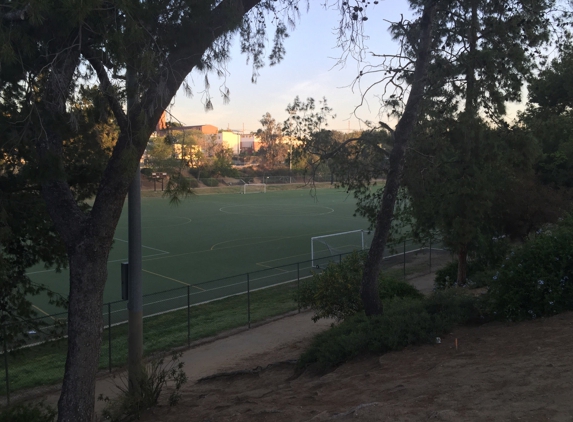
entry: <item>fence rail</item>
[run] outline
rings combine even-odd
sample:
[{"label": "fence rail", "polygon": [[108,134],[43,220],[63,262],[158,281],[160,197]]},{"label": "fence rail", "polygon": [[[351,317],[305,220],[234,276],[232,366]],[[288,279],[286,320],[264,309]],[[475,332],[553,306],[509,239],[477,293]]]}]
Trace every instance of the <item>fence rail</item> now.
[{"label": "fence rail", "polygon": [[[169,323],[177,326],[175,336],[178,340],[173,346],[190,346],[192,339],[200,337],[199,333],[192,332],[199,328],[193,325],[193,318],[197,319],[198,315],[191,316],[192,310],[199,305],[203,305],[230,298],[246,296],[246,300],[238,302],[237,317],[240,324],[250,328],[253,318],[253,306],[257,305],[251,294],[273,287],[284,286],[298,290],[300,281],[311,276],[333,262],[340,262],[349,252],[327,257],[311,260],[264,269],[145,295],[143,299],[143,313],[146,320],[144,327],[154,325],[162,318],[178,312],[177,323]],[[108,370],[125,364],[127,341],[122,337],[128,318],[126,301],[121,300],[104,304],[102,311],[104,331],[101,356],[100,367],[105,366]],[[425,247],[410,240],[400,244],[390,245],[388,250],[394,251],[384,258],[383,269],[401,275],[405,278],[409,275],[432,272],[432,255],[442,251],[441,244],[435,244]],[[22,339],[26,340],[25,349],[33,349],[37,346],[53,340],[54,325],[65,325],[68,313],[60,313],[39,318],[33,321],[42,328],[34,332],[22,333]],[[4,368],[4,382],[0,383],[0,396],[9,401],[11,392],[23,388],[31,383],[24,382],[23,377],[30,376],[27,372],[11,374],[10,362],[17,349],[11,350],[11,345],[7,344],[5,336],[2,336],[2,349]],[[60,375],[51,375],[32,384],[45,384],[58,382]],[[66,352],[62,349],[61,368],[50,368],[62,375]],[[300,310],[300,305],[292,300],[289,310]]]}]

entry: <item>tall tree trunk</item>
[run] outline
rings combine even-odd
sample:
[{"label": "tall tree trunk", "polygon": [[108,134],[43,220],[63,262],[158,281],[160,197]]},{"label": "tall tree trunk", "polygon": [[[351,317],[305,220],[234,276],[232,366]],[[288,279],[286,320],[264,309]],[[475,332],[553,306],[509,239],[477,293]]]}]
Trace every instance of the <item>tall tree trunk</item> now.
[{"label": "tall tree trunk", "polygon": [[467,275],[467,264],[468,244],[461,244],[458,253],[458,267],[457,278],[456,282],[458,286],[462,286],[466,283]]},{"label": "tall tree trunk", "polygon": [[[126,156],[134,155],[130,148],[130,135],[121,134],[100,185],[100,189],[90,213],[85,213],[78,205],[66,179],[61,132],[61,127],[68,124],[66,106],[67,96],[70,91],[74,72],[79,64],[79,52],[71,49],[59,55],[53,64],[42,100],[37,106],[42,117],[43,136],[35,140],[39,161],[39,172],[44,175],[41,192],[49,214],[67,249],[70,275],[68,322],[68,351],[61,395],[58,404],[58,421],[63,422],[90,422],[94,420],[95,380],[98,367],[102,332],[102,310],[103,292],[107,277],[107,260],[112,243],[114,231],[120,216],[128,186],[135,172],[136,160],[126,164]],[[142,156],[144,145],[136,153]]]},{"label": "tall tree trunk", "polygon": [[99,243],[97,238],[91,237],[79,242],[77,248],[69,253],[70,277],[70,306],[68,312],[68,349],[62,390],[58,406],[58,421],[65,422],[90,421],[94,420],[95,389],[95,379],[98,368],[99,356],[102,339],[103,321],[102,316],[103,292],[107,275],[107,261],[110,247]]},{"label": "tall tree trunk", "polygon": [[383,309],[379,295],[377,282],[384,251],[391,226],[396,199],[402,176],[406,146],[416,124],[427,81],[427,71],[431,56],[432,29],[436,4],[436,0],[429,0],[424,7],[420,25],[420,39],[418,53],[416,60],[412,87],[402,116],[399,121],[394,134],[394,145],[389,158],[389,170],[376,221],[376,226],[371,246],[365,263],[360,294],[367,316],[382,314]]},{"label": "tall tree trunk", "polygon": [[466,94],[465,111],[468,116],[474,117],[476,110],[477,95],[475,70],[476,64],[477,37],[479,21],[478,20],[478,0],[472,0],[471,7],[471,23],[468,40],[469,41],[468,52],[468,57],[466,65]]},{"label": "tall tree trunk", "polygon": [[[471,0],[471,23],[469,31],[468,44],[468,55],[465,72],[466,72],[466,93],[464,114],[462,120],[458,119],[458,124],[462,124],[464,137],[462,147],[462,155],[459,159],[464,163],[461,178],[466,179],[466,172],[472,160],[472,154],[479,138],[476,129],[475,120],[477,112],[477,100],[478,92],[476,88],[476,59],[478,28],[479,23],[478,18],[478,0]],[[467,275],[467,262],[468,244],[464,243],[459,245],[458,258],[458,269],[456,283],[459,286],[465,285]],[[464,193],[459,200],[464,204],[460,216],[465,220],[470,212],[467,208],[467,204]]]}]

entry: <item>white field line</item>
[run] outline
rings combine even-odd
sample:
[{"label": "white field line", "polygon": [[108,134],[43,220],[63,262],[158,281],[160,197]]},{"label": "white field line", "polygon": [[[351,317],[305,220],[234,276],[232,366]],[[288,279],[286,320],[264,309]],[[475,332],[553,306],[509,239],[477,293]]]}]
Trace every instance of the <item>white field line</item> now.
[{"label": "white field line", "polygon": [[[170,252],[148,246],[142,245],[142,248],[148,249],[159,252],[159,253],[144,255],[143,254],[142,259],[169,254]],[[51,272],[55,271],[55,269],[47,269],[49,270],[44,270],[31,272],[27,272],[26,275],[31,275],[35,274]],[[108,260],[108,263],[123,262],[129,260],[126,258],[121,258],[123,259]],[[128,243],[128,241],[117,238],[113,239],[121,242]]]}]

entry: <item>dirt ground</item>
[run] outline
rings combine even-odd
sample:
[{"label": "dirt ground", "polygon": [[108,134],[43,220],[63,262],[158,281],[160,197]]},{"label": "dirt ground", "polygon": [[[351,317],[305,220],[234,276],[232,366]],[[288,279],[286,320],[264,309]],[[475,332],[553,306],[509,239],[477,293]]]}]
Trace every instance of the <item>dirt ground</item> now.
[{"label": "dirt ground", "polygon": [[[567,313],[550,318],[518,323],[491,323],[480,326],[459,327],[441,339],[441,343],[417,347],[383,355],[364,355],[324,375],[309,372],[295,373],[295,361],[309,344],[315,334],[328,328],[331,321],[312,322],[310,311],[276,320],[255,328],[225,335],[184,352],[185,369],[190,380],[184,387],[180,403],[172,408],[165,404],[145,412],[141,420],[145,422],[200,422],[251,421],[255,422],[320,421],[385,421],[400,422],[423,421],[573,421],[573,313]],[[416,274],[408,281],[424,292],[431,291],[433,274]],[[98,392],[110,389],[109,377],[98,381]]]},{"label": "dirt ground", "polygon": [[229,369],[253,371],[203,380],[186,386],[182,400],[176,407],[163,406],[148,412],[142,420],[150,422],[211,421],[387,421],[573,421],[573,313],[566,313],[555,317],[519,323],[492,323],[481,326],[457,328],[439,344],[416,347],[380,356],[363,356],[321,376],[307,372],[296,376],[293,362],[283,362],[263,368],[257,367],[263,361],[274,360],[278,362],[296,358],[304,344],[299,341],[291,349],[282,347],[264,354],[245,358]]}]

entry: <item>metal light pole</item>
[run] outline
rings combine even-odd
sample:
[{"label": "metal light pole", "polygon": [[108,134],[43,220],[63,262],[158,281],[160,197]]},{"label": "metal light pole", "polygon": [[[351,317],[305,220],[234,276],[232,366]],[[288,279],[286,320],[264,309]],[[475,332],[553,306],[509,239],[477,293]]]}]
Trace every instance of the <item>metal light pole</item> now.
[{"label": "metal light pole", "polygon": [[289,177],[289,183],[292,183],[292,138],[289,137]]},{"label": "metal light pole", "polygon": [[[142,368],[143,346],[143,313],[142,306],[143,302],[142,295],[142,253],[141,230],[141,196],[140,165],[138,162],[136,173],[128,192],[128,259],[129,263],[128,280],[128,321],[129,325],[128,334],[128,373],[129,391],[138,392],[140,388],[140,381]],[[135,78],[132,70],[128,68],[126,76],[127,100],[127,114],[129,119],[131,110],[134,104]]]}]

